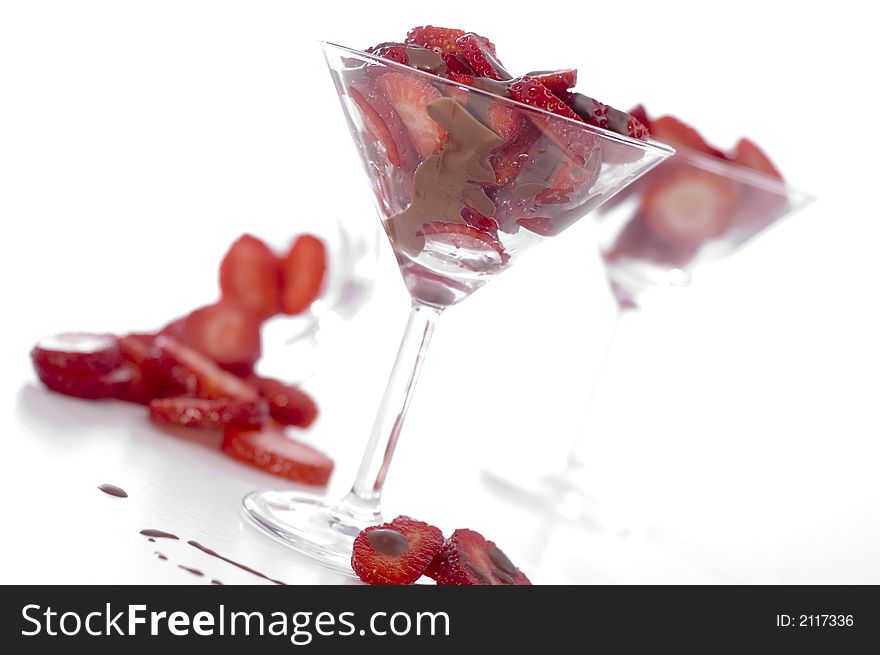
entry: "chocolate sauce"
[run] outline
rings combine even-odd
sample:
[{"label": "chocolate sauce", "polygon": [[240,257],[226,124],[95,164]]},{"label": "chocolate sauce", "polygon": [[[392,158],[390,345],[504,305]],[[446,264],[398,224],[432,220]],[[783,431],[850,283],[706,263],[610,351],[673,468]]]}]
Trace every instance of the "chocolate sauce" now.
[{"label": "chocolate sauce", "polygon": [[154,553],[158,559],[164,561],[168,560],[168,557],[165,555],[159,552],[156,552]]},{"label": "chocolate sauce", "polygon": [[157,541],[153,538],[148,538],[148,541],[152,543],[154,543]]},{"label": "chocolate sauce", "polygon": [[98,487],[102,492],[115,497],[124,498],[128,497],[128,494],[121,488],[111,484],[103,484]]},{"label": "chocolate sauce", "polygon": [[495,206],[480,185],[495,183],[495,173],[490,162],[492,151],[504,143],[503,139],[481,123],[456,101],[450,98],[440,98],[427,105],[428,115],[447,129],[448,136],[440,153],[430,156],[419,165],[413,177],[413,200],[408,209],[390,218],[388,227],[395,245],[412,256],[416,256],[424,247],[424,236],[419,234],[423,226],[436,221],[465,224],[460,212],[467,206],[489,217],[494,216]]},{"label": "chocolate sauce", "polygon": [[159,538],[166,539],[177,540],[180,538],[178,536],[161,530],[153,529],[144,529],[140,531],[140,535],[146,536],[152,538]]},{"label": "chocolate sauce", "polygon": [[212,579],[211,582],[212,585],[218,585],[223,586],[224,584],[224,583],[217,579]]},{"label": "chocolate sauce", "polygon": [[495,546],[494,546],[488,551],[488,556],[494,566],[511,576],[518,574],[519,570],[506,555],[505,553]]},{"label": "chocolate sauce", "polygon": [[509,84],[505,82],[484,77],[475,77],[471,85],[475,88],[488,92],[501,97],[508,98],[509,96]]},{"label": "chocolate sauce", "polygon": [[204,573],[200,570],[182,565],[178,565],[178,569],[179,568],[199,577],[203,577]]},{"label": "chocolate sauce", "polygon": [[472,573],[481,580],[482,583],[488,585],[492,585],[492,580],[482,571],[477,567],[469,563],[465,563],[465,567]]},{"label": "chocolate sauce", "polygon": [[416,46],[406,46],[406,52],[409,66],[413,68],[441,76],[445,76],[447,72],[447,65],[442,56],[432,50]]},{"label": "chocolate sauce", "polygon": [[191,546],[210,556],[221,560],[251,574],[279,585],[286,586],[286,583],[280,581],[272,578],[248,566],[221,555],[215,551],[193,540],[186,542]]},{"label": "chocolate sauce", "polygon": [[391,556],[398,556],[406,552],[409,548],[409,544],[405,537],[395,530],[387,529],[378,529],[367,532],[367,539],[370,544],[378,553]]}]

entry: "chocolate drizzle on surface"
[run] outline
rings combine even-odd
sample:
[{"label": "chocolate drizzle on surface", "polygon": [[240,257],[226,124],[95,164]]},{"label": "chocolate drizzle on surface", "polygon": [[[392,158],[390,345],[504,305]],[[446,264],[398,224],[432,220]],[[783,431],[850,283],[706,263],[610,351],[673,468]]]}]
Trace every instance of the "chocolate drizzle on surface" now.
[{"label": "chocolate drizzle on surface", "polygon": [[140,531],[141,535],[151,538],[159,538],[166,539],[177,540],[180,538],[178,536],[171,533],[160,530],[154,529],[144,529]]},{"label": "chocolate drizzle on surface", "polygon": [[190,540],[186,543],[191,546],[212,557],[219,559],[232,565],[246,572],[279,585],[286,586],[286,583],[272,578],[246,565],[221,555],[215,551],[195,541]]},{"label": "chocolate drizzle on surface", "polygon": [[447,139],[439,153],[429,157],[418,166],[413,178],[413,200],[408,208],[390,219],[387,226],[396,247],[414,257],[423,249],[425,240],[420,231],[425,224],[439,222],[465,224],[460,211],[469,206],[489,218],[495,215],[495,206],[480,184],[494,184],[496,177],[490,161],[492,151],[505,143],[501,137],[481,123],[456,101],[450,98],[440,98],[427,105],[428,115],[447,129]]},{"label": "chocolate drizzle on surface", "polygon": [[488,556],[494,566],[510,576],[516,575],[520,571],[505,554],[505,553],[495,546],[494,546],[488,551]]},{"label": "chocolate drizzle on surface", "polygon": [[204,573],[200,570],[182,565],[178,565],[178,569],[179,568],[192,574],[199,577],[203,577]]},{"label": "chocolate drizzle on surface", "polygon": [[98,489],[107,494],[111,496],[122,498],[127,498],[128,494],[124,490],[117,486],[110,484],[104,484],[98,485]]},{"label": "chocolate drizzle on surface", "polygon": [[213,585],[218,585],[223,586],[224,584],[223,582],[217,579],[212,579],[210,583]]},{"label": "chocolate drizzle on surface", "polygon": [[367,532],[367,539],[374,550],[381,554],[396,557],[406,552],[409,548],[409,544],[405,537],[396,530],[386,529],[375,529]]},{"label": "chocolate drizzle on surface", "polygon": [[154,553],[159,560],[165,561],[169,560],[167,556],[159,552]]}]

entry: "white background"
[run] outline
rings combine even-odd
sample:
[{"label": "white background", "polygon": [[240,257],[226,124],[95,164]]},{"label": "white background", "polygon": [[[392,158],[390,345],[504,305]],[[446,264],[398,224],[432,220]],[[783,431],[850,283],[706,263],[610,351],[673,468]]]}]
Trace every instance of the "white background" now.
[{"label": "white background", "polygon": [[[612,314],[584,221],[443,318],[388,485],[388,512],[408,512],[449,529],[468,526],[484,532],[513,554],[537,582],[880,582],[878,270],[876,38],[862,3],[666,2],[514,4],[463,2],[203,2],[153,0],[149,2],[0,2],[0,214],[4,311],[0,382],[4,519],[0,580],[7,582],[205,582],[174,568],[173,563],[195,565],[227,582],[252,580],[179,544],[163,545],[172,562],[158,562],[137,530],[153,526],[194,538],[291,582],[343,581],[257,534],[237,513],[243,492],[284,483],[227,461],[206,443],[172,437],[150,427],[141,408],[85,403],[47,394],[35,386],[26,353],[37,336],[58,331],[149,329],[214,297],[216,264],[228,244],[244,230],[275,240],[347,214],[376,221],[317,43],[319,38],[359,47],[401,38],[416,23],[461,27],[489,35],[513,72],[577,65],[583,91],[623,109],[643,100],[651,113],[676,113],[724,148],[746,134],[766,148],[792,184],[817,196],[819,201],[726,262],[700,272],[695,284],[625,324],[600,388],[591,425],[606,483],[637,504],[661,530],[662,542],[624,541],[558,524],[498,501],[479,482],[478,471],[516,459],[539,472],[561,455],[575,433]],[[325,369],[310,383],[324,412],[306,438],[337,457],[333,491],[343,491],[357,463],[405,318],[408,301],[384,242],[375,295],[326,358]],[[94,490],[102,481],[120,483],[132,496],[119,502]],[[285,350],[275,347],[274,365],[283,369]]]}]

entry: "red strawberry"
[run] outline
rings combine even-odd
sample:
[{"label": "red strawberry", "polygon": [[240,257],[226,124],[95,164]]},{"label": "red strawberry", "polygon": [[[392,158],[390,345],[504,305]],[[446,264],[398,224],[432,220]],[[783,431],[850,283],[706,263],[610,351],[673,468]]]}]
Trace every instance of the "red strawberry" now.
[{"label": "red strawberry", "polygon": [[408,33],[404,43],[412,44],[447,53],[453,54],[457,54],[458,50],[456,44],[457,39],[465,34],[463,30],[448,28],[437,27],[428,25],[428,26],[413,27]]},{"label": "red strawberry", "polygon": [[535,79],[559,96],[575,86],[577,82],[577,69],[563,69],[556,71],[538,71],[527,73],[526,75]]},{"label": "red strawberry", "polygon": [[208,429],[223,429],[227,424],[248,428],[259,428],[266,418],[266,405],[264,401],[253,402],[227,399],[206,399],[182,396],[152,400],[149,405],[149,415],[151,420],[157,423],[181,427]]},{"label": "red strawberry", "polygon": [[632,108],[628,113],[645,126],[651,132],[652,122],[647,113],[645,108],[641,103]]},{"label": "red strawberry", "polygon": [[296,238],[289,251],[282,261],[281,266],[283,278],[282,312],[289,315],[295,315],[306,311],[320,294],[323,284],[327,264],[325,247],[322,241],[314,236],[305,234]]},{"label": "red strawberry", "polygon": [[443,549],[426,571],[426,575],[436,580],[439,585],[531,585],[529,580],[492,541],[487,540],[477,532],[466,529],[457,529],[445,543]]},{"label": "red strawberry", "polygon": [[465,58],[476,76],[489,78],[495,80],[510,80],[512,76],[504,68],[495,55],[494,48],[489,41],[474,33],[468,33],[459,37],[456,42],[457,51]]},{"label": "red strawberry", "polygon": [[[454,99],[455,101],[464,106],[468,104],[468,91],[458,87],[444,86],[443,89],[444,94]],[[447,75],[448,79],[460,85],[467,86],[472,86],[474,81],[473,74],[460,73],[449,71]]]},{"label": "red strawberry", "polygon": [[448,53],[440,53],[447,67],[447,77],[451,78],[452,74],[464,75],[468,75],[472,76],[474,71],[470,67],[466,60],[460,55]]},{"label": "red strawberry", "polygon": [[399,516],[390,523],[366,528],[356,537],[353,547],[351,564],[352,568],[361,580],[372,585],[409,585],[418,580],[441,550],[444,544],[443,535],[439,529],[426,523],[414,520],[406,516]]},{"label": "red strawberry", "polygon": [[261,318],[248,306],[232,298],[225,298],[212,305],[195,310],[182,319],[174,322],[164,329],[162,333],[176,338],[186,345],[197,350],[222,367],[239,375],[247,375],[261,355]]},{"label": "red strawberry", "polygon": [[131,376],[130,382],[116,397],[121,400],[142,404],[148,404],[152,399],[170,394],[180,393],[185,390],[171,383],[162,372],[154,355],[153,345],[156,335],[150,334],[130,334],[119,338],[119,347],[124,359],[122,366],[129,369]]},{"label": "red strawberry", "polygon": [[586,167],[576,166],[569,160],[564,160],[559,163],[549,187],[539,193],[534,198],[543,205],[554,204],[564,205],[577,202],[583,199],[584,193],[590,189],[598,177],[600,169],[601,158],[597,156],[587,163]]},{"label": "red strawberry", "polygon": [[378,90],[373,82],[367,79],[358,79],[351,82],[348,88],[349,95],[358,107],[363,117],[367,131],[383,146],[387,159],[393,166],[407,170],[414,169],[417,158],[417,153],[399,116],[385,96]]},{"label": "red strawberry", "polygon": [[460,214],[462,218],[468,225],[488,234],[493,236],[497,241],[497,234],[499,227],[497,222],[494,218],[488,217],[470,207],[466,207],[461,210]]},{"label": "red strawberry", "polygon": [[529,153],[542,132],[530,123],[523,125],[521,130],[513,140],[492,158],[492,164],[496,174],[496,184],[501,187],[514,182],[525,165],[531,160]]},{"label": "red strawberry", "polygon": [[649,135],[648,129],[637,119],[633,116],[625,112],[616,109],[610,106],[606,106],[606,116],[608,128],[617,133],[641,140],[646,140]]},{"label": "red strawberry", "polygon": [[445,129],[430,117],[427,111],[428,104],[441,97],[441,93],[432,85],[425,80],[404,73],[390,72],[378,78],[376,82],[406,127],[412,142],[423,159],[432,155],[439,149],[446,137]]},{"label": "red strawberry", "polygon": [[277,426],[268,425],[259,430],[250,430],[229,426],[225,429],[221,449],[226,454],[238,460],[267,472],[299,483],[318,486],[326,485],[334,466],[332,459],[308,445],[289,437],[283,429]]},{"label": "red strawberry", "polygon": [[317,416],[318,409],[313,399],[299,388],[273,379],[256,377],[252,380],[268,402],[270,416],[280,424],[305,428],[311,425]]},{"label": "red strawberry", "polygon": [[220,286],[223,297],[233,299],[252,308],[262,318],[271,317],[280,310],[281,278],[277,257],[265,243],[249,234],[245,234],[233,244],[223,259],[220,269]]},{"label": "red strawberry", "polygon": [[506,105],[492,102],[489,106],[487,114],[489,123],[488,125],[493,131],[504,139],[504,144],[496,149],[496,152],[501,150],[517,136],[523,128],[524,118],[521,114],[514,109]]},{"label": "red strawberry", "polygon": [[608,121],[607,112],[610,107],[586,95],[579,93],[567,92],[559,95],[566,103],[584,122],[602,128],[608,128]]},{"label": "red strawberry", "polygon": [[390,42],[386,42],[368,49],[366,52],[404,65],[408,65],[409,59],[407,52],[407,46],[403,44]]},{"label": "red strawberry", "polygon": [[34,347],[31,353],[34,364],[47,369],[57,369],[67,372],[81,374],[98,375],[112,371],[121,365],[122,356],[118,346],[117,338],[113,335],[107,334],[77,333],[62,333],[54,336],[43,338]]},{"label": "red strawberry", "polygon": [[510,96],[515,100],[527,105],[580,122],[584,122],[580,116],[576,113],[562,100],[539,81],[534,78],[523,76],[513,81],[509,87]]},{"label": "red strawberry", "polygon": [[659,141],[675,146],[683,147],[724,159],[725,155],[720,151],[709,144],[705,140],[696,129],[672,116],[663,116],[651,121],[651,135]]},{"label": "red strawberry", "polygon": [[498,256],[502,265],[509,261],[509,256],[505,251],[503,246],[497,238],[486,232],[466,224],[437,222],[424,225],[417,235],[425,237],[427,250],[435,249],[429,243],[442,244],[439,249],[448,249],[448,247],[470,251],[487,250],[493,250]]},{"label": "red strawberry", "polygon": [[680,169],[668,177],[660,179],[646,191],[642,199],[642,212],[647,226],[654,235],[668,243],[684,245],[697,243],[720,234],[727,228],[737,201],[737,189],[733,182],[721,176],[690,167]]},{"label": "red strawberry", "polygon": [[[640,261],[654,262],[666,267],[684,267],[695,255],[697,250],[701,244],[697,242],[671,242],[660,239],[652,232],[641,215],[637,212],[623,228],[619,233],[613,245],[603,253],[604,260],[611,263],[624,259],[636,259]],[[619,301],[622,296],[622,291],[614,290]]]},{"label": "red strawberry", "polygon": [[232,399],[253,402],[259,401],[259,395],[256,390],[238,377],[222,369],[205,355],[169,336],[161,335],[155,339],[153,352],[156,359],[156,365],[170,383],[183,390],[185,394],[210,399]]},{"label": "red strawberry", "polygon": [[40,380],[50,390],[66,395],[89,400],[96,400],[116,398],[124,392],[131,380],[131,372],[123,366],[103,374],[85,373],[77,373],[69,370],[44,366],[34,359],[34,366]]},{"label": "red strawberry", "polygon": [[783,179],[781,174],[763,151],[753,142],[746,138],[742,138],[737,144],[731,156],[732,161],[743,166],[747,167],[779,180]]}]

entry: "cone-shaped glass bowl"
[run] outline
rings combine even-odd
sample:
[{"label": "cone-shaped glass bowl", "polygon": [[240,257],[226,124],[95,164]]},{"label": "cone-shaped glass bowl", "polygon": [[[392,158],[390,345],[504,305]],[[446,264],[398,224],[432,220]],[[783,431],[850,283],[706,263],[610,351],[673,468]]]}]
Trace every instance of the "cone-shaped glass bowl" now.
[{"label": "cone-shaped glass bowl", "polygon": [[414,306],[355,482],[346,497],[336,502],[298,492],[255,492],[244,499],[246,514],[274,537],[332,568],[350,573],[352,542],[361,529],[382,522],[380,502],[385,479],[434,326],[439,314],[514,264],[525,250],[556,235],[673,153],[670,147],[629,138],[521,104],[481,89],[459,85],[433,73],[443,73],[441,57],[420,62],[423,71],[340,46],[324,44],[325,55],[352,135],[373,190],[382,223],[394,251]]}]

